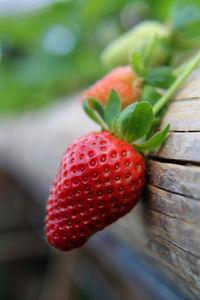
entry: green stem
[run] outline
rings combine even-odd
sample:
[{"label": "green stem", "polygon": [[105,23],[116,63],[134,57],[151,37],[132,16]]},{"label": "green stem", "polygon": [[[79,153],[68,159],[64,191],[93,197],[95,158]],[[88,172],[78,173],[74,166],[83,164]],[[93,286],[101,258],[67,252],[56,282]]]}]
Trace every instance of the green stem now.
[{"label": "green stem", "polygon": [[156,115],[160,110],[168,101],[180,86],[192,71],[197,67],[200,62],[200,50],[195,57],[188,63],[183,72],[175,81],[170,87],[167,91],[160,99],[155,105],[153,108],[154,115]]},{"label": "green stem", "polygon": [[183,73],[185,69],[188,65],[189,63],[190,65],[190,62],[188,63],[189,62],[185,63],[175,69],[174,69],[173,73],[176,77],[180,75],[182,74],[180,73]]}]

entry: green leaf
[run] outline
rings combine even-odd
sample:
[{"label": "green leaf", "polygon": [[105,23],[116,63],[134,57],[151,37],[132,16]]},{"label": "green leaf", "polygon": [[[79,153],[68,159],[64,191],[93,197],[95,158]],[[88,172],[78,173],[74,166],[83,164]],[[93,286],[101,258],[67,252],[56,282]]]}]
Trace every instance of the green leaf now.
[{"label": "green leaf", "polygon": [[125,136],[129,126],[131,114],[135,107],[137,103],[132,103],[121,112],[118,119],[117,118],[117,123],[115,127],[115,132],[117,137],[118,136],[119,138],[123,138],[123,136]]},{"label": "green leaf", "polygon": [[121,102],[119,97],[117,93],[113,88],[110,93],[109,97],[106,103],[105,110],[105,115],[104,113],[105,118],[104,118],[106,123],[107,123],[109,128],[111,128],[113,123],[114,122],[116,118],[119,114],[121,110]]},{"label": "green leaf", "polygon": [[140,144],[135,144],[133,145],[136,150],[141,151],[149,151],[154,150],[161,146],[161,145],[164,141],[169,131],[170,125],[168,124],[163,130],[155,134],[155,135],[145,142]]},{"label": "green leaf", "polygon": [[102,105],[97,99],[93,98],[89,98],[88,100],[89,104],[91,104],[92,107],[96,110],[103,120],[104,120],[104,107]]},{"label": "green leaf", "polygon": [[169,67],[157,67],[159,68],[155,68],[147,72],[144,79],[146,83],[147,83],[153,86],[165,89],[168,89],[174,81],[176,78],[173,73],[173,70]]},{"label": "green leaf", "polygon": [[96,115],[92,109],[90,107],[87,102],[87,101],[86,97],[83,101],[83,108],[87,115],[94,121],[102,127],[104,128],[104,126],[101,121]]},{"label": "green leaf", "polygon": [[154,55],[155,49],[158,45],[159,41],[159,39],[157,35],[154,35],[154,36],[150,41],[145,43],[140,49],[139,52],[140,54],[143,58],[143,64],[147,70],[149,68],[152,60],[152,58]]},{"label": "green leaf", "polygon": [[[181,1],[175,5],[174,6],[172,12],[173,39],[174,43],[174,44],[181,49],[186,48],[191,48],[198,47],[200,44],[200,34],[199,36],[200,28],[200,9],[199,5],[196,4],[192,0],[191,3],[186,4]],[[199,1],[197,1],[198,3],[199,4]]]},{"label": "green leaf", "polygon": [[142,101],[146,101],[150,103],[152,106],[160,99],[161,95],[161,94],[158,93],[153,86],[147,84],[143,87],[142,100]]},{"label": "green leaf", "polygon": [[131,114],[128,129],[125,137],[127,141],[131,143],[145,136],[149,130],[151,126],[153,118],[153,110],[151,105],[147,102],[140,102],[139,104],[138,102]]},{"label": "green leaf", "polygon": [[132,68],[134,72],[135,73],[139,76],[143,77],[146,73],[146,71],[145,67],[143,63],[142,55],[137,52],[134,52],[132,55]]},{"label": "green leaf", "polygon": [[152,122],[151,126],[148,132],[144,138],[143,140],[145,141],[151,138],[153,134],[157,128],[161,120],[161,118],[157,117],[155,117]]}]

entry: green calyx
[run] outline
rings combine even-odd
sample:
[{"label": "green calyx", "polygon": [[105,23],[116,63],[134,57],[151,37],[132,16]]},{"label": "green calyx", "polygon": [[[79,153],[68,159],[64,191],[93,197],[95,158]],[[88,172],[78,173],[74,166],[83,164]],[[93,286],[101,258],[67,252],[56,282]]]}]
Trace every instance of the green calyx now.
[{"label": "green calyx", "polygon": [[[104,130],[108,131],[114,134],[117,138],[122,139],[133,145],[137,150],[142,152],[152,150],[158,148],[162,144],[166,137],[169,130],[169,124],[165,129],[146,140],[145,137],[147,137],[151,129],[154,122],[154,118],[153,109],[152,105],[148,101],[137,102],[130,105],[121,112],[121,102],[119,97],[116,91],[112,89],[108,100],[105,107],[102,106],[99,101],[93,98],[88,99],[84,99],[83,103],[83,107],[88,116],[101,126]],[[143,138],[143,140],[141,144],[135,142]]]}]

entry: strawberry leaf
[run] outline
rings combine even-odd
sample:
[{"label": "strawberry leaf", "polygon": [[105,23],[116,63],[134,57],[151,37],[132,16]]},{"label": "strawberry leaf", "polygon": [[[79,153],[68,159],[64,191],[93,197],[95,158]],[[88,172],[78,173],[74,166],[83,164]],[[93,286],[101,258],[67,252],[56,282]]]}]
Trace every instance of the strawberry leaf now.
[{"label": "strawberry leaf", "polygon": [[117,118],[117,123],[115,128],[116,132],[116,136],[120,137],[118,138],[123,138],[124,135],[125,137],[128,128],[129,126],[131,114],[135,107],[137,103],[132,103],[121,112],[118,119]]},{"label": "strawberry leaf", "polygon": [[97,99],[93,98],[89,98],[88,101],[91,106],[96,110],[103,120],[104,120],[104,107],[102,105]]},{"label": "strawberry leaf", "polygon": [[146,101],[150,103],[152,106],[160,99],[161,95],[157,92],[153,86],[146,84],[143,88],[142,97],[142,101]]},{"label": "strawberry leaf", "polygon": [[176,47],[180,49],[183,48],[187,49],[190,48],[199,47],[200,43],[200,37],[199,33],[200,29],[200,8],[198,4],[194,4],[192,0],[191,3],[184,3],[180,2],[173,6],[172,13],[173,40]]},{"label": "strawberry leaf", "polygon": [[151,126],[148,132],[143,139],[145,141],[151,138],[153,134],[157,128],[161,120],[161,118],[159,117],[155,117],[152,122]]},{"label": "strawberry leaf", "polygon": [[152,61],[152,56],[153,58],[156,48],[157,48],[160,41],[160,40],[157,35],[153,35],[155,36],[149,40],[149,42],[144,43],[144,44],[139,50],[140,55],[143,57],[143,63],[146,69],[149,69],[150,65]]},{"label": "strawberry leaf", "polygon": [[147,72],[147,73],[144,78],[145,82],[151,85],[159,88],[168,89],[175,80],[176,78],[173,73],[172,69],[169,67],[157,67],[159,68],[155,68]]},{"label": "strawberry leaf", "polygon": [[144,65],[143,62],[142,55],[137,52],[134,52],[132,55],[132,68],[134,72],[135,73],[139,76],[144,77],[145,73],[146,75],[146,70]]},{"label": "strawberry leaf", "polygon": [[86,97],[83,101],[83,108],[86,113],[89,117],[103,128],[104,128],[104,126],[101,121],[96,115],[90,106],[88,105]]},{"label": "strawberry leaf", "polygon": [[170,125],[168,124],[163,130],[155,134],[155,135],[145,142],[140,144],[135,144],[133,145],[136,150],[141,151],[149,151],[154,150],[161,146],[161,145],[164,141],[169,131]]},{"label": "strawberry leaf", "polygon": [[121,102],[119,97],[117,93],[113,88],[110,93],[109,97],[106,103],[105,110],[105,115],[104,113],[105,118],[104,118],[106,123],[107,123],[109,128],[111,128],[116,118],[119,114],[121,110]]},{"label": "strawberry leaf", "polygon": [[155,58],[156,49],[160,49],[161,43],[163,42],[162,38],[159,38],[156,34],[155,36],[150,38],[149,40],[144,42],[142,46],[137,51],[132,54],[132,68],[134,72],[138,75],[142,77],[145,77],[146,74],[151,67],[152,64]]},{"label": "strawberry leaf", "polygon": [[132,143],[137,140],[145,136],[148,132],[151,126],[153,119],[153,110],[151,104],[147,102],[139,102],[141,103],[137,103],[134,109],[131,114],[130,119],[129,125],[127,130],[126,137],[125,137],[128,142]]}]

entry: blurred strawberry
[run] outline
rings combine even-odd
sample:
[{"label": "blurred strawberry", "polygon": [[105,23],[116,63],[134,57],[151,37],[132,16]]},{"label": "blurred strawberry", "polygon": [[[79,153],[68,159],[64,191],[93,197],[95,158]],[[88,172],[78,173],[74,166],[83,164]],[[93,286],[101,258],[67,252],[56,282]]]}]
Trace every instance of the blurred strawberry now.
[{"label": "blurred strawberry", "polygon": [[87,98],[95,98],[100,101],[104,106],[110,94],[111,89],[114,89],[119,95],[121,101],[122,109],[123,109],[132,103],[139,100],[141,96],[142,92],[141,85],[142,87],[142,81],[137,75],[133,73],[131,66],[121,66],[113,70],[104,77],[99,80],[88,89],[81,95],[81,100],[86,97]]}]

